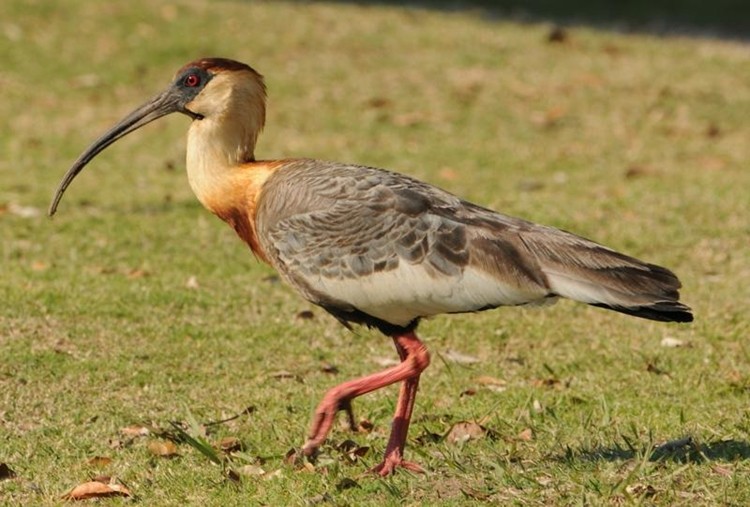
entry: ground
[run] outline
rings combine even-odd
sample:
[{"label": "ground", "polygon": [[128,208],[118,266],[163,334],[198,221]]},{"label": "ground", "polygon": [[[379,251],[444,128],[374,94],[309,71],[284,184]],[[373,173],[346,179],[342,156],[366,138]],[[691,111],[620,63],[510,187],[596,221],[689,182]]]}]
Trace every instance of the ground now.
[{"label": "ground", "polygon": [[[379,4],[276,2],[53,2],[9,0],[0,5],[0,48],[3,58],[0,135],[0,504],[57,506],[73,488],[100,475],[146,505],[268,505],[329,503],[336,505],[459,505],[486,502],[522,505],[742,505],[750,503],[750,352],[748,348],[750,161],[750,54],[746,43],[716,36],[617,31],[606,25],[574,25],[555,30],[556,19],[514,18],[475,9],[404,8]],[[232,230],[200,208],[184,176],[185,117],[175,116],[146,127],[101,154],[73,183],[53,220],[43,215],[57,183],[78,154],[106,128],[167,84],[178,67],[200,56],[224,56],[247,62],[266,76],[269,92],[269,121],[256,152],[260,158],[313,157],[385,167],[418,177],[487,207],[572,231],[675,271],[683,282],[683,300],[696,310],[693,325],[655,323],[566,302],[544,309],[504,309],[480,314],[433,318],[419,328],[434,358],[422,381],[406,455],[427,469],[425,476],[404,472],[383,480],[365,474],[384,450],[397,391],[390,388],[355,401],[359,433],[336,427],[316,464],[296,460],[293,451],[303,443],[312,411],[325,390],[339,382],[383,368],[396,357],[389,339],[361,328],[351,333],[292,292],[237,239]],[[107,503],[129,503],[128,496],[115,496]]]}]

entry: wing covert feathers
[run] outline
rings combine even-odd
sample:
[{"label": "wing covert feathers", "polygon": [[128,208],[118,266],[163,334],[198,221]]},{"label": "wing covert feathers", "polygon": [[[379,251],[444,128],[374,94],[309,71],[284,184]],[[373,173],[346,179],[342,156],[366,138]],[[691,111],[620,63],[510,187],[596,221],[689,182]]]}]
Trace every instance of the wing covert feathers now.
[{"label": "wing covert feathers", "polygon": [[271,264],[278,269],[283,278],[309,300],[326,308],[343,322],[365,323],[383,329],[412,326],[419,318],[442,313],[473,312],[501,306],[541,303],[560,296],[635,316],[655,320],[686,322],[692,320],[690,309],[679,301],[680,282],[670,270],[635,259],[567,232],[514,218],[465,202],[447,192],[405,176],[374,168],[303,159],[286,162],[266,180],[257,204],[256,223],[258,239]]}]

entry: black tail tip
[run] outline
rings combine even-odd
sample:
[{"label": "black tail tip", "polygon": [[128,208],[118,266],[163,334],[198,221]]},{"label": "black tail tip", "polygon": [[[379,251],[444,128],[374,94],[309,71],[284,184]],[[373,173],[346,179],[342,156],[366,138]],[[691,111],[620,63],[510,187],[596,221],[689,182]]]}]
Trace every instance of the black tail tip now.
[{"label": "black tail tip", "polygon": [[612,310],[629,315],[646,319],[663,322],[669,322],[688,323],[694,320],[693,313],[689,307],[679,302],[662,302],[650,306],[638,307],[619,307],[602,304],[593,304],[595,306]]}]

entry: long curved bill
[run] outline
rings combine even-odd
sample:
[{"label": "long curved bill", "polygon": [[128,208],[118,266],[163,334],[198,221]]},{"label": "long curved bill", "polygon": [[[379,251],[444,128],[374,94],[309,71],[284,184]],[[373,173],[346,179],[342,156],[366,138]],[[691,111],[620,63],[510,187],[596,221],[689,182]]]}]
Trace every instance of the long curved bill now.
[{"label": "long curved bill", "polygon": [[93,158],[110,145],[122,137],[159,118],[171,113],[185,110],[180,103],[180,96],[175,88],[170,87],[130,113],[93,143],[83,152],[66,173],[58,187],[48,211],[48,215],[52,216],[56,211],[59,203],[65,191],[72,181]]}]

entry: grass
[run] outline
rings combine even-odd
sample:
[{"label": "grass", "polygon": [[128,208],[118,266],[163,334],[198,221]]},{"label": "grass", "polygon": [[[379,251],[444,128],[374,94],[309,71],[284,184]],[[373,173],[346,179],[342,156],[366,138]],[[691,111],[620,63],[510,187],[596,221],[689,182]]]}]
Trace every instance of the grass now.
[{"label": "grass", "polygon": [[[144,505],[282,505],[286,504],[393,505],[498,503],[524,505],[741,505],[750,503],[750,353],[748,349],[750,284],[749,171],[750,58],[745,45],[717,40],[620,34],[578,27],[560,44],[547,43],[548,25],[484,19],[474,12],[446,12],[378,6],[288,2],[57,3],[11,0],[0,5],[0,50],[4,56],[0,110],[0,459],[16,476],[0,480],[0,504],[57,505],[67,490],[97,475],[117,476]],[[435,359],[422,384],[406,454],[429,469],[425,477],[404,472],[386,480],[362,476],[383,451],[396,392],[393,388],[357,400],[355,412],[375,425],[368,435],[335,429],[317,467],[286,463],[285,453],[302,443],[315,402],[335,383],[379,369],[379,359],[395,357],[389,340],[362,329],[353,334],[291,292],[250,255],[231,230],[202,209],[191,194],[183,173],[185,118],[164,119],[108,149],[74,182],[53,221],[42,213],[67,166],[100,132],[163,86],[183,63],[204,54],[245,60],[266,75],[270,93],[268,126],[257,151],[262,158],[307,156],[387,167],[422,178],[478,203],[575,232],[675,270],[684,282],[684,300],[695,308],[697,321],[691,326],[661,325],[565,302],[544,310],[506,309],[474,315],[434,318],[420,327]],[[169,423],[198,421],[178,427],[201,443],[239,438],[244,448],[219,467]],[[444,437],[460,420],[482,423],[485,437],[453,443]],[[348,438],[372,449],[353,464],[337,446]],[[148,444],[170,438],[180,442],[172,460],[156,454]],[[251,412],[203,431],[200,425],[237,414],[252,405]],[[121,431],[130,426],[151,428],[150,436],[130,437]],[[239,482],[225,478],[227,465],[245,474]],[[470,364],[452,360],[452,350],[479,360]],[[666,337],[689,346],[664,347]]]}]

